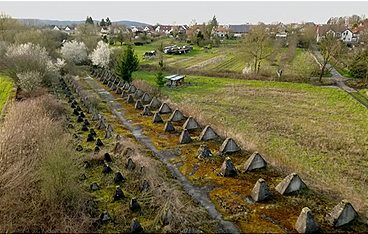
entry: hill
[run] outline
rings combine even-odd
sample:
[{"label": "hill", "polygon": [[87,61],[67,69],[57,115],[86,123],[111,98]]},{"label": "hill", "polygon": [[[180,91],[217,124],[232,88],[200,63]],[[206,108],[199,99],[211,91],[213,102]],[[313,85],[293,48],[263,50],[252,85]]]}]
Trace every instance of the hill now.
[{"label": "hill", "polygon": [[[34,26],[40,26],[55,25],[59,26],[76,25],[84,22],[84,20],[77,21],[69,20],[51,20],[45,19],[47,20],[41,19],[17,19],[27,25]],[[114,21],[112,22],[113,24],[124,25],[128,27],[133,26],[137,26],[135,27],[141,26],[145,26],[150,25],[145,23],[134,21],[125,20],[121,20],[119,21]],[[99,22],[100,21],[95,21],[95,23]]]}]

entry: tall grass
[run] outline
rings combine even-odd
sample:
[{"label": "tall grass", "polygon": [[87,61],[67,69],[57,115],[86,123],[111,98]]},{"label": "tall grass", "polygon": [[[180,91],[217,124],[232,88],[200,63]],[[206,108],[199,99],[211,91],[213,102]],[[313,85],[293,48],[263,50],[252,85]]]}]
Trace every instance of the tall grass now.
[{"label": "tall grass", "polygon": [[87,232],[91,222],[83,210],[88,197],[81,191],[77,180],[78,168],[73,160],[74,152],[70,147],[71,139],[64,131],[62,125],[62,119],[60,115],[63,111],[62,105],[58,103],[50,96],[44,96],[16,103],[9,109],[0,132],[0,232]]}]

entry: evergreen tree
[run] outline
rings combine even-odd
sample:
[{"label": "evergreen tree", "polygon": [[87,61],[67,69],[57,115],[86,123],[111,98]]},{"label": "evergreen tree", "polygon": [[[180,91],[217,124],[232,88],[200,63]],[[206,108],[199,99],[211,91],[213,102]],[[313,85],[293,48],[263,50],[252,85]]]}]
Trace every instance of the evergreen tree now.
[{"label": "evergreen tree", "polygon": [[106,26],[110,26],[112,24],[108,16],[106,19]]},{"label": "evergreen tree", "polygon": [[87,17],[85,23],[86,24],[94,24],[92,17],[88,16]]},{"label": "evergreen tree", "polygon": [[100,23],[101,28],[102,27],[105,27],[106,25],[106,23],[104,19],[102,19]]},{"label": "evergreen tree", "polygon": [[159,59],[159,70],[156,75],[156,83],[160,88],[164,86],[165,84],[165,82],[163,72],[164,68],[163,53],[163,43],[161,42],[159,49],[158,47]]},{"label": "evergreen tree", "polygon": [[211,22],[212,27],[215,29],[219,28],[218,27],[218,22],[215,15],[214,17],[213,15],[213,18]]},{"label": "evergreen tree", "polygon": [[138,70],[139,62],[139,60],[133,49],[131,45],[128,45],[124,52],[119,56],[116,67],[116,75],[125,81],[130,82],[132,81],[132,74],[133,72]]}]

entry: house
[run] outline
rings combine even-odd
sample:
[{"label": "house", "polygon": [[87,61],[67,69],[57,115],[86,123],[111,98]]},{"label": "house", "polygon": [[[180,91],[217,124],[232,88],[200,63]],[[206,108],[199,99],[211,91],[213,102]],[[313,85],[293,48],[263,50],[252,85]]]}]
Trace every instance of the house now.
[{"label": "house", "polygon": [[352,30],[353,34],[352,39],[353,42],[359,42],[361,33],[365,30],[364,29],[363,27],[358,27]]},{"label": "house", "polygon": [[70,26],[66,26],[63,30],[63,32],[64,32],[68,34],[73,33],[74,32],[74,28]]},{"label": "house", "polygon": [[111,31],[109,27],[101,27],[100,33],[103,35],[107,35],[110,34],[110,30]]},{"label": "house", "polygon": [[189,26],[187,25],[179,25],[178,28],[178,33],[182,34],[186,34],[186,33],[189,28]]},{"label": "house", "polygon": [[173,31],[173,26],[167,25],[159,25],[155,28],[155,32],[158,33],[169,34]]},{"label": "house", "polygon": [[247,24],[244,24],[240,25],[229,25],[229,31],[233,33],[234,35],[234,37],[240,37],[245,34],[246,34],[250,31],[251,25]]},{"label": "house", "polygon": [[349,29],[347,29],[341,33],[341,40],[346,43],[349,43],[356,42],[356,38],[357,40],[356,36],[353,41],[353,32]]},{"label": "house", "polygon": [[326,24],[324,25],[317,25],[316,28],[316,41],[318,42],[326,35],[332,35],[336,38],[342,39],[342,33],[340,32],[346,30],[346,27],[344,26],[332,25]]},{"label": "house", "polygon": [[59,27],[55,25],[52,30],[59,31],[60,31],[60,28]]},{"label": "house", "polygon": [[288,33],[286,32],[278,32],[275,34],[275,38],[278,39],[286,39],[288,35]]},{"label": "house", "polygon": [[228,35],[230,30],[229,31],[229,26],[223,25],[219,25],[221,26],[218,26],[215,32],[214,32],[217,36],[222,38],[227,36],[225,35]]},{"label": "house", "polygon": [[144,32],[148,33],[152,31],[153,31],[153,27],[151,26],[145,26],[143,29]]}]

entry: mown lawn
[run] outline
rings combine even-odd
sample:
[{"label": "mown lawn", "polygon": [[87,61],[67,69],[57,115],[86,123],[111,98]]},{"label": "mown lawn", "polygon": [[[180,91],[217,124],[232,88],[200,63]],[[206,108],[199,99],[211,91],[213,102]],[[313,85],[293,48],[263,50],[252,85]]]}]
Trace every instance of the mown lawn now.
[{"label": "mown lawn", "polygon": [[4,75],[0,74],[0,114],[1,114],[4,107],[12,90],[13,86],[13,84],[12,80],[8,77]]},{"label": "mown lawn", "polygon": [[[311,187],[334,191],[351,200],[358,209],[367,212],[368,202],[368,132],[368,110],[347,94],[337,89],[318,87],[306,84],[241,80],[192,76],[188,76],[185,81],[191,84],[184,87],[172,89],[166,87],[162,89],[163,94],[169,97],[171,101],[179,105],[183,111],[198,118],[202,123],[209,124],[224,135],[233,137],[246,149],[259,151],[267,156],[268,161],[276,164],[279,168],[300,173],[307,181]],[[145,80],[155,86],[154,74],[145,72],[136,72],[133,78]]]}]

